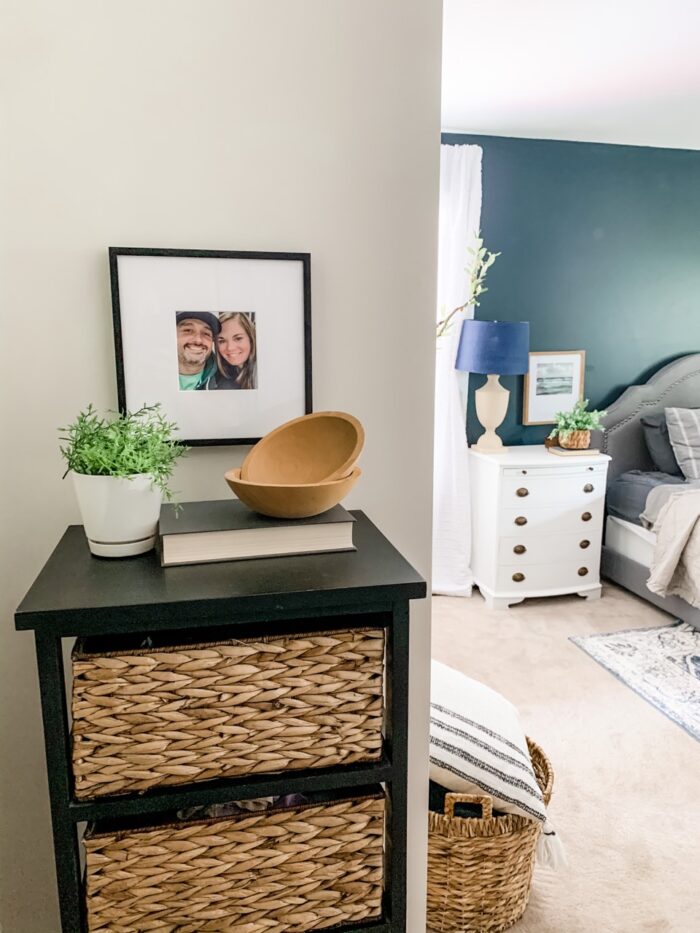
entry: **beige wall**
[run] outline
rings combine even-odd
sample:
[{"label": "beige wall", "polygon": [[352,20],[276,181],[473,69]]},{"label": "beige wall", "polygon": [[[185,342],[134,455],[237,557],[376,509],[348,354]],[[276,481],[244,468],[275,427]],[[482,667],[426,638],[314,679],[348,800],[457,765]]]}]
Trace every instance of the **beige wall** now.
[{"label": "beige wall", "polygon": [[[116,405],[107,250],[108,245],[308,251],[312,254],[314,407],[346,409],[360,417],[368,430],[362,478],[349,503],[365,510],[425,576],[429,573],[435,269],[439,146],[440,0],[222,0],[218,2],[31,2],[4,0],[3,94],[2,279],[2,540],[1,701],[0,922],[5,933],[54,933],[58,928],[37,683],[31,636],[14,632],[12,612],[67,524],[79,520],[70,483],[62,482],[56,430],[89,401],[103,408]],[[412,721],[411,931],[423,931],[425,802],[429,613],[425,603],[413,610]],[[175,478],[184,499],[225,496],[221,473],[242,458],[242,448],[194,450]]]}]

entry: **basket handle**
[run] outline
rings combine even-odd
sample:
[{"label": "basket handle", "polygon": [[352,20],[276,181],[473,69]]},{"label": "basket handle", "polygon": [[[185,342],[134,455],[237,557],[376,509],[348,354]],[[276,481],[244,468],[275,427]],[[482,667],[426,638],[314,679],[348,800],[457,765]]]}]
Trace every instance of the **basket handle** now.
[{"label": "basket handle", "polygon": [[482,807],[482,819],[488,819],[492,818],[492,798],[488,796],[462,793],[447,793],[445,799],[445,816],[451,819],[455,819],[454,810],[456,804],[461,802],[478,804]]}]

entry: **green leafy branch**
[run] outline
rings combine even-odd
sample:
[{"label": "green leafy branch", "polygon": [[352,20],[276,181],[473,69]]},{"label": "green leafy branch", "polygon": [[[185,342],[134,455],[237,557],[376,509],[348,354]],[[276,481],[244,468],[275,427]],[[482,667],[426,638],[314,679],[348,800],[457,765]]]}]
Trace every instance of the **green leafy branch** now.
[{"label": "green leafy branch", "polygon": [[556,412],[555,417],[556,426],[548,437],[553,438],[559,435],[565,435],[574,431],[598,430],[602,428],[601,420],[608,412],[599,410],[587,411],[589,400],[578,401],[570,412]]},{"label": "green leafy branch", "polygon": [[59,438],[66,445],[59,448],[67,464],[66,475],[70,471],[80,474],[129,478],[138,474],[148,474],[167,500],[172,500],[173,494],[168,484],[177,460],[187,452],[188,448],[178,443],[175,436],[177,425],[166,420],[160,404],[143,407],[137,411],[124,413],[108,412],[109,418],[101,418],[91,404],[68,426],[58,430],[65,433]]},{"label": "green leafy branch", "polygon": [[444,318],[438,322],[436,336],[440,337],[447,333],[456,315],[472,305],[477,308],[480,304],[479,298],[488,290],[485,285],[486,274],[501,252],[494,253],[484,248],[484,241],[479,230],[476,238],[474,247],[469,247],[468,252],[473,256],[472,263],[465,270],[469,275],[469,289],[467,298],[462,305],[454,309]]}]

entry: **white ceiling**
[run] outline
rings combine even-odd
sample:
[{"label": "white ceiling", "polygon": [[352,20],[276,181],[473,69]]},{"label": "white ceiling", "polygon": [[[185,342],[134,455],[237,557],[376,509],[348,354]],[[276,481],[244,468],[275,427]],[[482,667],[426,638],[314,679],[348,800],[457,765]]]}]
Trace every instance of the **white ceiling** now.
[{"label": "white ceiling", "polygon": [[442,130],[478,134],[588,141],[649,146],[700,149],[700,0],[472,0],[444,0],[442,108]]}]

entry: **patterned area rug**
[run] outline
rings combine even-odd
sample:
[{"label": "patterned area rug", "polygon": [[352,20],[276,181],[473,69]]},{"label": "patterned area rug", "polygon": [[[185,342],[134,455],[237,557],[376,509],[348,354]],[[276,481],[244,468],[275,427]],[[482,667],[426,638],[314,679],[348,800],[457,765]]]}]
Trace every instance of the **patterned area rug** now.
[{"label": "patterned area rug", "polygon": [[681,621],[667,626],[597,635],[572,637],[571,640],[610,672],[693,736],[700,741],[700,631]]}]

